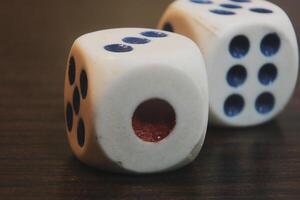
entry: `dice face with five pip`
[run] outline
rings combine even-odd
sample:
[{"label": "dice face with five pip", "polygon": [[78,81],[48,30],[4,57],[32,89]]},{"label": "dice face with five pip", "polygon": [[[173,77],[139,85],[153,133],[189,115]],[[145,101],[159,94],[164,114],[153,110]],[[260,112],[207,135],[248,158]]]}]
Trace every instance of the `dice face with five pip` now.
[{"label": "dice face with five pip", "polygon": [[65,82],[65,111],[67,134],[71,148],[76,156],[86,164],[100,168],[123,172],[140,173],[150,173],[171,170],[181,167],[193,161],[201,149],[205,136],[208,118],[208,87],[204,60],[197,45],[189,39],[178,34],[155,30],[132,28],[125,28],[100,31],[84,35],[76,40],[70,53]]},{"label": "dice face with five pip", "polygon": [[298,73],[298,50],[295,32],[289,18],[281,8],[269,2],[261,0],[179,0],[171,4],[160,21],[159,28],[168,31],[179,33],[189,37],[198,44],[205,57],[208,76],[210,99],[210,121],[214,124],[239,127],[257,125],[273,119],[284,109],[292,95],[296,84]]}]

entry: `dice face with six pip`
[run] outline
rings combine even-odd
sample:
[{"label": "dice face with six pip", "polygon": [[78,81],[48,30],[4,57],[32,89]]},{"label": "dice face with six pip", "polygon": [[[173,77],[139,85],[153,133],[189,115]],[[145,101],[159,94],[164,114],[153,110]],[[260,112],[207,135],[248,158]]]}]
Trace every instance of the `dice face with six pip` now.
[{"label": "dice face with six pip", "polygon": [[292,95],[296,84],[298,73],[298,50],[295,32],[289,18],[281,8],[269,2],[262,0],[178,0],[168,7],[159,24],[159,28],[168,31],[179,33],[187,36],[197,43],[204,55],[208,75],[210,99],[210,122],[218,125],[239,127],[257,125],[273,119],[284,109]]},{"label": "dice face with six pip", "polygon": [[116,171],[134,173],[150,173],[171,170],[181,167],[193,161],[201,149],[205,136],[208,118],[208,89],[205,65],[199,49],[196,44],[186,37],[173,33],[148,29],[124,28],[99,31],[81,36],[74,43],[70,53],[65,82],[65,114],[68,139],[72,150],[77,157],[86,164],[100,168]]}]

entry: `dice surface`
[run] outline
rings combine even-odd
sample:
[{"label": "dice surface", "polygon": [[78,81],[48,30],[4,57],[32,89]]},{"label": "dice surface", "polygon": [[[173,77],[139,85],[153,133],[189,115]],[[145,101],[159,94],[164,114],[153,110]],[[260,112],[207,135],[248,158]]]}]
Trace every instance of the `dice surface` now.
[{"label": "dice surface", "polygon": [[198,154],[204,141],[208,118],[208,90],[205,66],[201,53],[196,44],[186,37],[173,33],[148,29],[128,28],[99,31],[81,36],[74,43],[70,53],[65,80],[65,114],[68,139],[72,150],[78,159],[89,165],[100,168],[119,172],[138,173],[149,173],[160,172],[177,169],[193,161]]},{"label": "dice surface", "polygon": [[187,36],[197,43],[203,53],[206,63],[208,76],[210,99],[210,122],[217,125],[239,127],[257,125],[271,120],[281,112],[290,100],[295,87],[298,75],[298,47],[295,32],[289,18],[281,8],[269,2],[262,0],[178,0],[168,7],[159,24],[159,28],[168,31],[179,33]]}]

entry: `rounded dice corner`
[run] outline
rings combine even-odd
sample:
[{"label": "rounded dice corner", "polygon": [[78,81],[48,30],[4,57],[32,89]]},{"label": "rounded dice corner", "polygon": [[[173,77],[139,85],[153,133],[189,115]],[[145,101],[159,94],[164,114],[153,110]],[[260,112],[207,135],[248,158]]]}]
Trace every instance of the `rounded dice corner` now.
[{"label": "rounded dice corner", "polygon": [[[234,0],[226,2],[235,6],[222,5],[223,1],[212,1],[212,4],[208,3],[196,3],[191,1],[179,0],[171,4],[164,13],[158,25],[158,28],[168,30],[170,23],[175,32],[185,35],[197,43],[204,55],[206,63],[210,96],[210,124],[222,126],[237,127],[246,127],[258,125],[271,120],[277,116],[285,107],[291,98],[295,87],[298,74],[298,49],[295,31],[289,18],[285,12],[277,6],[267,1],[249,0]],[[260,97],[262,90],[272,95]],[[226,99],[235,94],[241,97],[237,98]],[[244,17],[237,17],[242,13]],[[209,13],[213,10],[217,11],[214,13]],[[286,82],[287,78],[291,81]]]},{"label": "rounded dice corner", "polygon": [[[71,73],[67,70],[65,84],[66,124],[68,137],[72,150],[78,159],[91,166],[112,171],[131,173],[157,173],[176,169],[188,164],[195,158],[198,151],[191,151],[195,148],[200,151],[205,136],[208,117],[208,95],[207,80],[204,61],[198,48],[190,39],[170,32],[150,29],[113,29],[85,35],[76,41],[72,48],[69,59],[67,69],[71,68]],[[119,43],[132,46],[134,51],[138,52],[139,57],[124,53],[105,50],[105,44],[118,44]],[[136,59],[147,58],[147,52],[156,50],[150,59],[137,62]],[[103,40],[102,34],[108,34],[112,36],[110,41]],[[175,58],[167,49],[171,46],[177,55]],[[184,128],[185,124],[190,124],[189,129]],[[99,45],[95,45],[94,41],[99,41]],[[183,147],[178,151],[178,145]],[[165,162],[159,162],[165,157]],[[147,158],[152,157],[153,162]],[[189,137],[183,137],[182,133]],[[136,164],[136,158],[140,161]],[[72,80],[70,84],[69,76]]]}]

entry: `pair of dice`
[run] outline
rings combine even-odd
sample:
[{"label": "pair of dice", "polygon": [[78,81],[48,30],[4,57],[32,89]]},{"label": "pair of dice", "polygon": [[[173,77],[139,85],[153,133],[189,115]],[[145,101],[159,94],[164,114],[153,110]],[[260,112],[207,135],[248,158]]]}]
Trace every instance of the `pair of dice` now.
[{"label": "pair of dice", "polygon": [[65,83],[65,111],[68,138],[73,152],[82,162],[99,168],[122,172],[141,173],[153,173],[177,169],[191,162],[197,157],[204,141],[208,122],[217,125],[235,127],[243,127],[257,125],[270,120],[281,112],[290,99],[297,81],[298,69],[298,50],[296,37],[292,24],[284,11],[275,5],[262,0],[179,0],[171,4],[163,16],[158,27],[162,30],[129,28],[105,30],[84,35],[75,41],[70,54]]}]

